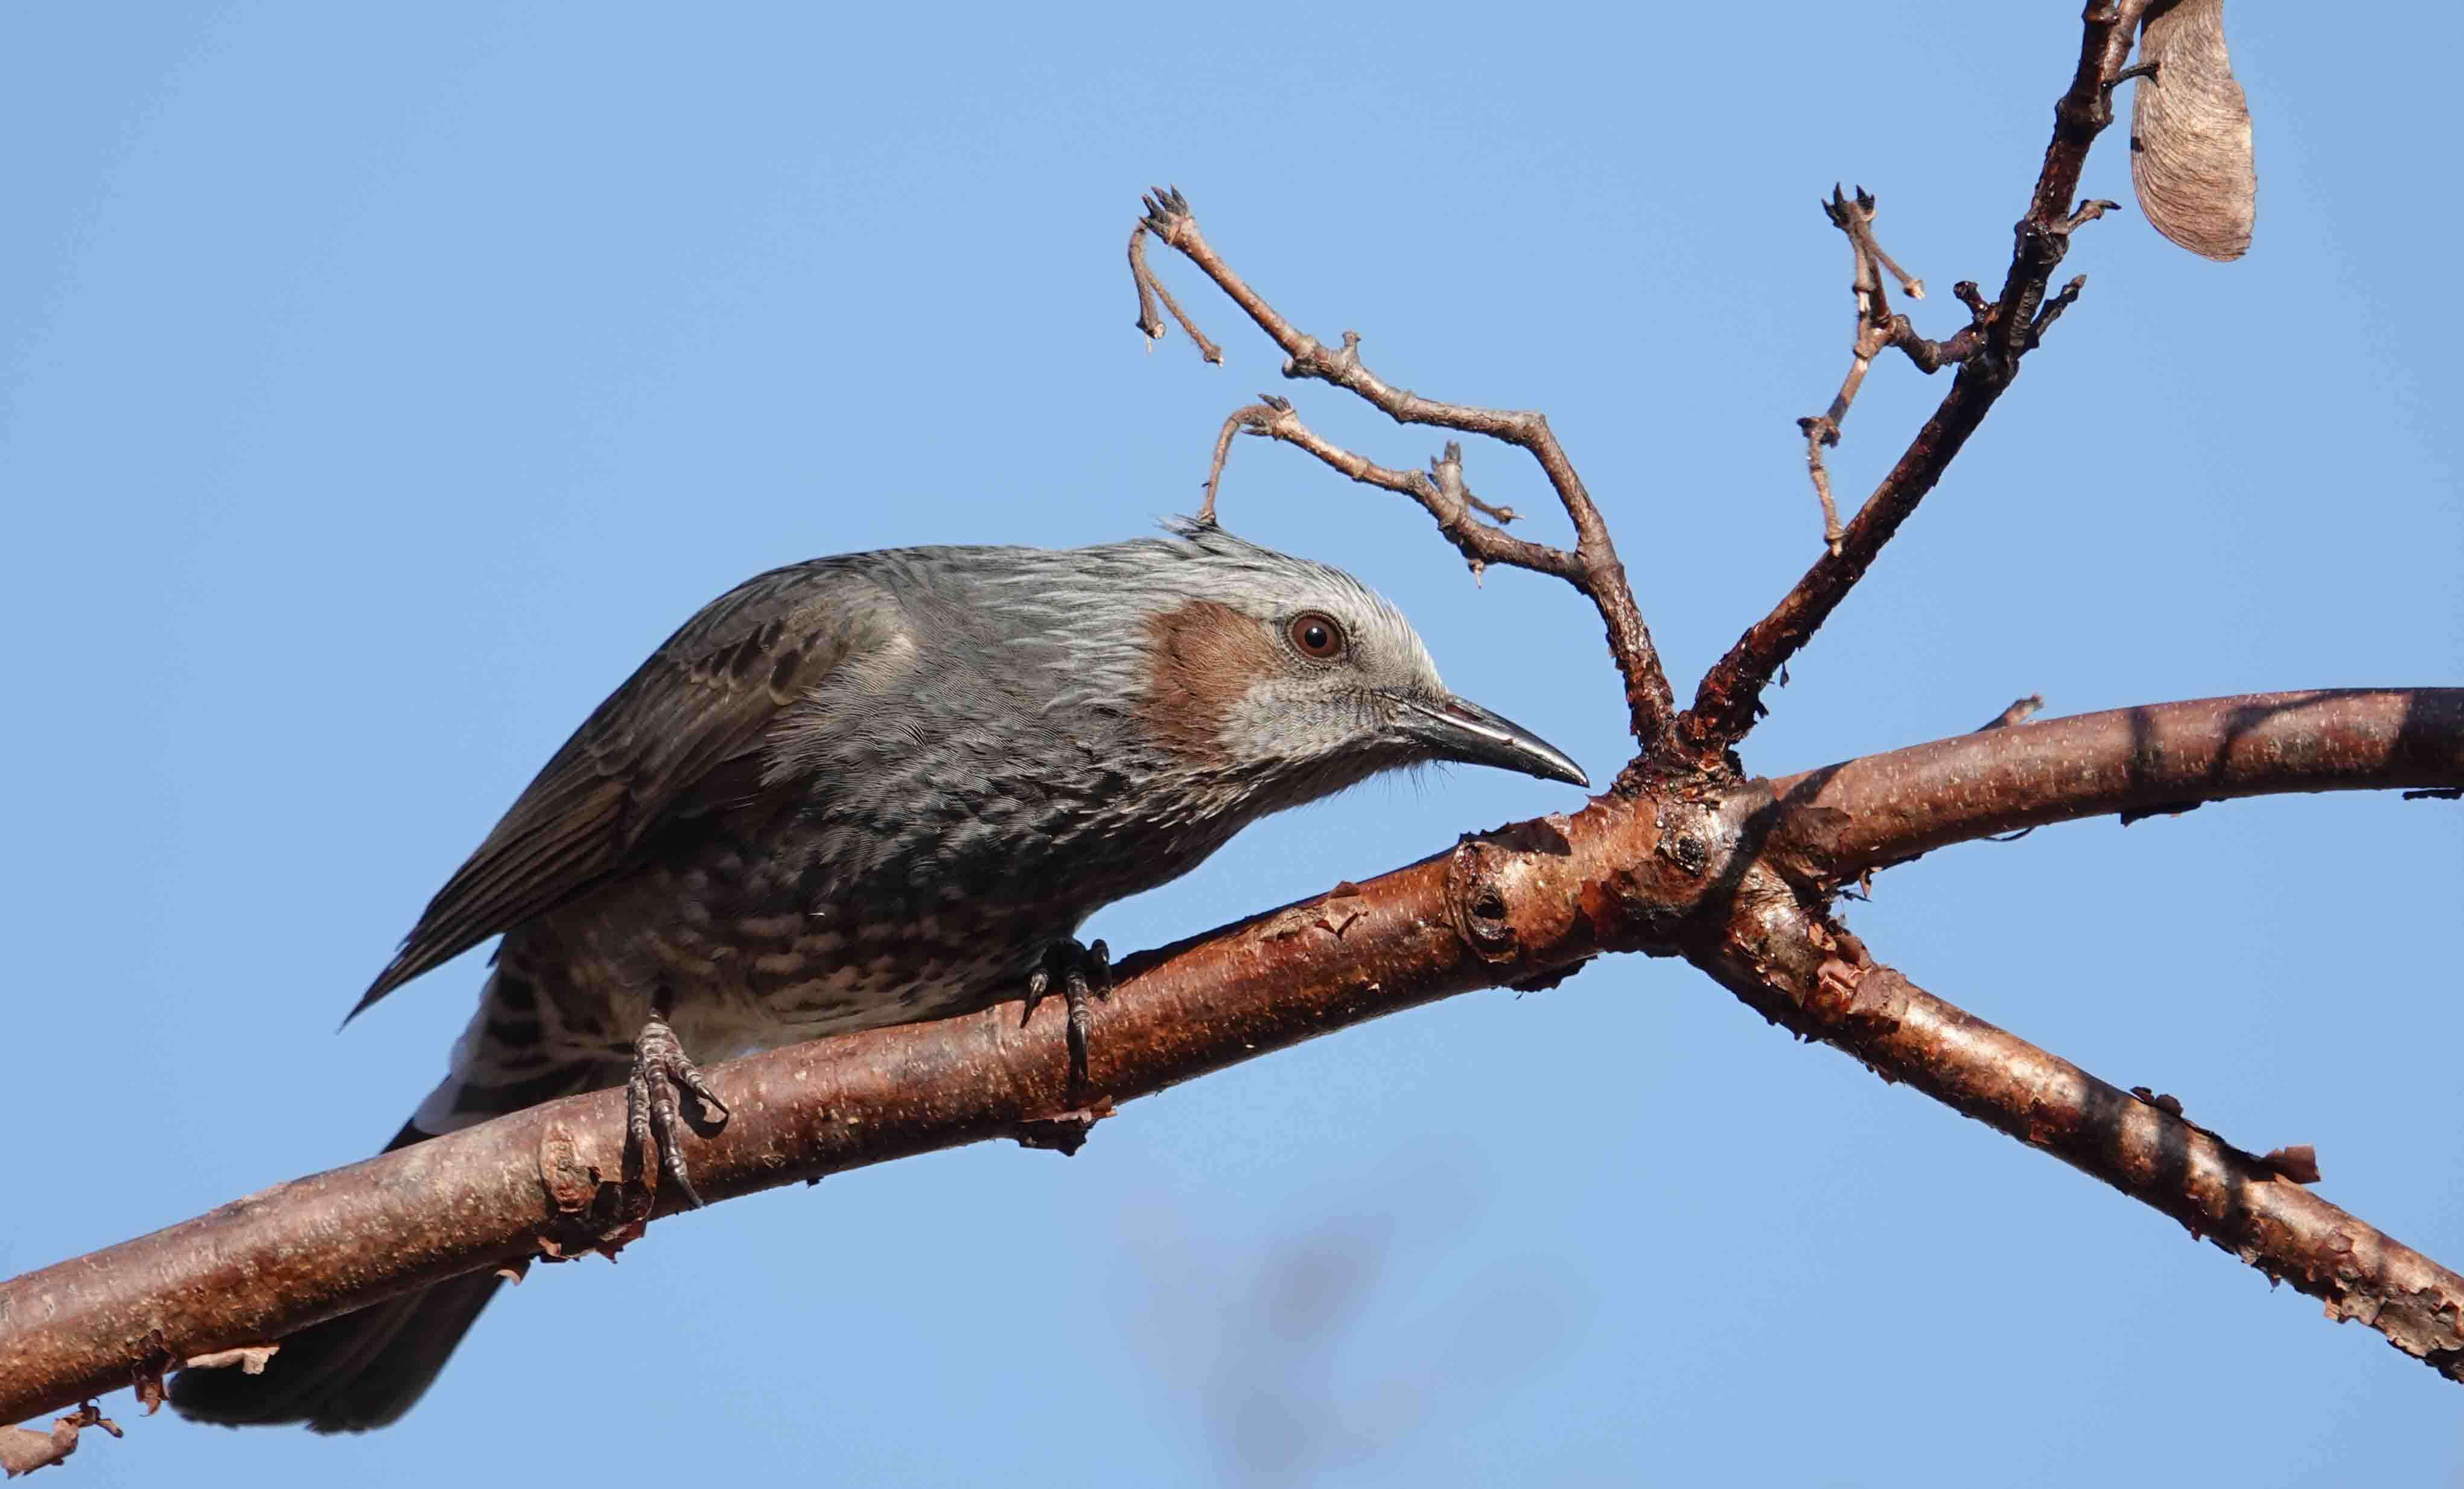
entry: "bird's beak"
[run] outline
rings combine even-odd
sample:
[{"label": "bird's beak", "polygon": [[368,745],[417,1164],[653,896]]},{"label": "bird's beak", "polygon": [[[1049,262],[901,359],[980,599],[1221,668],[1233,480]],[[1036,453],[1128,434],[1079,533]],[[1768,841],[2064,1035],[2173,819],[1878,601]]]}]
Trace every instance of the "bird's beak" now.
[{"label": "bird's beak", "polygon": [[1468,700],[1446,694],[1397,693],[1398,729],[1436,757],[1465,763],[1498,767],[1588,788],[1588,777],[1571,757],[1520,726]]}]

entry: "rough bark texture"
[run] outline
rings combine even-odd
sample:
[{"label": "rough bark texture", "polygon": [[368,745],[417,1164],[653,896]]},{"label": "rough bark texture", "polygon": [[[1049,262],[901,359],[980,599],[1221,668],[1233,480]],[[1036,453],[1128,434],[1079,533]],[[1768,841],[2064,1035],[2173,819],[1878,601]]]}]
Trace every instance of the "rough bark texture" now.
[{"label": "rough bark texture", "polygon": [[[1024,1028],[1009,1005],[963,1018],[832,1039],[736,1062],[712,1073],[736,1119],[690,1154],[698,1188],[714,1201],[938,1148],[1000,1137],[1067,1148],[1116,1104],[1347,1025],[1471,989],[1552,979],[1606,951],[1686,956],[1758,1009],[2154,1205],[2454,1374],[2464,1282],[2211,1135],[1914,988],[1831,921],[1800,844],[1815,839],[1884,861],[2007,824],[2165,805],[2192,778],[2246,795],[2274,790],[2464,785],[2464,690],[2296,694],[2171,705],[2001,729],[1691,799],[1599,798],[1581,813],[1513,824],[1392,873],[1129,960],[1093,1030],[1092,1109],[1071,1109],[1055,1010]],[[71,1405],[201,1354],[264,1342],[316,1321],[462,1272],[623,1243],[641,1218],[620,1175],[624,1093],[574,1098],[252,1195],[183,1224],[0,1284],[0,1421]],[[1887,802],[1876,827],[1826,798]],[[2031,776],[2047,741],[2067,753],[2062,770]],[[2000,748],[1968,775],[1969,740]]]}]

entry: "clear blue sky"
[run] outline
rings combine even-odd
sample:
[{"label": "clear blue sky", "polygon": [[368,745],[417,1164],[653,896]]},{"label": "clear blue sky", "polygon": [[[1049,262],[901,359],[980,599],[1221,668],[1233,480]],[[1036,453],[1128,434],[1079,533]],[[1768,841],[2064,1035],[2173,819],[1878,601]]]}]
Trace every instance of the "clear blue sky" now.
[{"label": "clear blue sky", "polygon": [[[10,1167],[0,1273],[50,1262],[374,1149],[434,1080],[481,974],[473,955],[333,1030],[419,908],[573,725],[684,615],[746,574],[804,556],[912,541],[1107,540],[1193,505],[1219,418],[1263,387],[1387,464],[1425,460],[1436,442],[1298,385],[1185,268],[1173,278],[1232,360],[1207,369],[1177,339],[1142,355],[1121,251],[1143,185],[1177,180],[1221,251],[1309,329],[1358,328],[1386,377],[1433,395],[1546,408],[1611,516],[1671,668],[1686,685],[1810,559],[1818,531],[1792,420],[1825,404],[1844,368],[1846,252],[1815,206],[1837,179],[1880,192],[1884,245],[1939,290],[1921,323],[1955,327],[1954,279],[1997,279],[2076,48],[2077,0],[1896,7],[1365,8],[1357,11],[792,7],[14,7],[0,23],[0,485],[8,519],[9,727]],[[2313,1485],[2458,1483],[2464,1392],[2075,1172],[1771,1029],[1682,964],[1617,960],[1541,996],[1479,995],[1365,1027],[1133,1106],[1073,1159],[994,1145],[874,1169],[664,1225],[622,1260],[535,1271],[402,1427],[342,1440],[143,1421],[81,1453],[61,1483],[592,1482],[2063,1485],[2097,1479]],[[2082,234],[2087,296],[1774,702],[1749,762],[1772,774],[1971,728],[2031,690],[2063,712],[2263,689],[2460,680],[2452,84],[2464,11],[2409,4],[2348,27],[2277,7],[2235,7],[2237,63],[2258,109],[2258,243],[2225,269],[2173,251],[2129,211]],[[2464,1260],[2456,1103],[2458,809],[2350,797],[2235,804],[2129,827],[2089,822],[1892,870],[1850,923],[1919,980],[2124,1084],[2152,1084],[2242,1145],[2318,1144],[2329,1196],[2452,1263]],[[1564,744],[1603,779],[1622,757],[1617,689],[1579,601],[1527,575],[1475,588],[1418,515],[1274,446],[1243,444],[1224,498],[1236,530],[1358,570],[1414,615],[1452,684]],[[1152,945],[1579,799],[1562,787],[1473,772],[1370,789],[1255,829],[1197,874],[1093,922],[1116,949]],[[1839,486],[1862,493],[1947,384],[1885,363],[1850,419]],[[1527,462],[1475,446],[1477,487],[1534,513],[1549,503]],[[2091,165],[2092,193],[2130,198],[2119,132]]]}]

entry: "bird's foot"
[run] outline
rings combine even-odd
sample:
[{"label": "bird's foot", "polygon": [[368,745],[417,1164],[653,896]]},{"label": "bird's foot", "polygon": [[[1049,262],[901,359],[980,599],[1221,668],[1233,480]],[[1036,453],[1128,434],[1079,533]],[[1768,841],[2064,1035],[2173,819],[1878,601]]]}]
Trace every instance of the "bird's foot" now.
[{"label": "bird's foot", "polygon": [[722,1130],[731,1113],[683,1049],[674,1033],[662,1018],[654,1017],[644,1025],[635,1041],[636,1058],[627,1086],[627,1128],[626,1171],[640,1175],[654,1196],[658,1181],[647,1163],[650,1149],[655,1145],[658,1166],[692,1209],[703,1204],[690,1182],[681,1150],[679,1090],[691,1093],[700,1105],[683,1119],[705,1137]]},{"label": "bird's foot", "polygon": [[1027,979],[1022,1026],[1031,1018],[1036,1008],[1057,986],[1065,1002],[1069,1087],[1073,1095],[1086,1084],[1088,1074],[1088,1045],[1091,1018],[1090,997],[1108,999],[1113,985],[1108,947],[1101,938],[1086,946],[1067,937],[1052,944]]}]

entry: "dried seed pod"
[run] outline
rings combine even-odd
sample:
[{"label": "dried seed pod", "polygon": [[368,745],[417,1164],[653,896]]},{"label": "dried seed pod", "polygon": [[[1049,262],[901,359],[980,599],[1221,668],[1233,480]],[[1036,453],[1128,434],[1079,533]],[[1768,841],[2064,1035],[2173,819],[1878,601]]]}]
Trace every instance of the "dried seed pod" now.
[{"label": "dried seed pod", "polygon": [[2148,8],[2140,41],[2140,59],[2156,64],[2156,75],[2136,81],[2132,125],[2133,175],[2138,202],[2152,224],[2168,239],[2194,252],[2221,261],[2237,258],[2248,249],[2255,216],[2255,185],[2251,122],[2243,91],[2232,74],[2222,20],[2223,0],[2160,0]]}]

